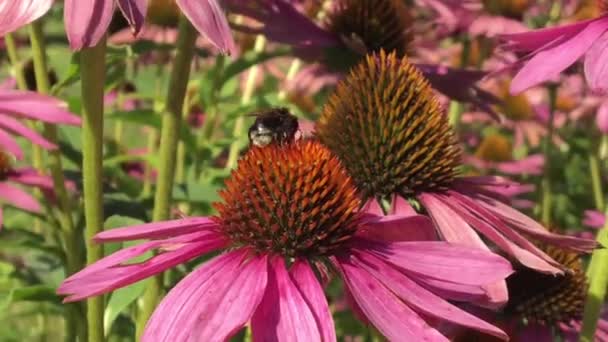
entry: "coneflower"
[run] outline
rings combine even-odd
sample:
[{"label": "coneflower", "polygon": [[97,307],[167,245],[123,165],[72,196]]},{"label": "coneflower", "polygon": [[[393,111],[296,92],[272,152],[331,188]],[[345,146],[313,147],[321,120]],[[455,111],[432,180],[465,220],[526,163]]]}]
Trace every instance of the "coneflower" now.
[{"label": "coneflower", "polygon": [[[481,236],[528,267],[549,274],[562,273],[563,268],[559,263],[528,241],[528,237],[576,251],[591,251],[595,245],[594,241],[550,233],[537,222],[503,202],[499,189],[519,186],[502,178],[488,177],[459,177],[460,148],[444,114],[421,73],[404,58],[382,52],[367,57],[366,61],[357,66],[338,87],[325,106],[316,128],[318,138],[338,156],[369,203],[367,208],[378,208],[378,200],[395,198],[418,202],[432,217],[442,238],[448,241],[489,250]],[[501,295],[495,298],[498,302],[506,300],[506,293],[503,285]]]},{"label": "coneflower", "polygon": [[[254,341],[336,341],[334,325],[322,286],[316,275],[331,267],[341,277],[363,315],[389,340],[448,340],[425,321],[433,318],[472,328],[505,339],[505,333],[444,300],[443,293],[459,291],[464,296],[478,296],[482,285],[502,280],[511,273],[509,262],[494,254],[433,240],[434,232],[429,220],[422,216],[380,216],[358,212],[361,202],[353,182],[339,162],[326,147],[315,141],[298,140],[290,144],[271,144],[264,147],[253,146],[239,162],[220,194],[224,201],[215,204],[218,216],[189,218],[117,229],[98,234],[95,239],[99,242],[125,241],[143,239],[152,240],[122,250],[99,261],[67,279],[57,292],[67,295],[66,301],[76,301],[120,288],[187,261],[219,250],[221,254],[204,263],[175,286],[156,309],[144,333],[143,341],[224,341],[250,322]],[[129,260],[152,250],[157,252],[145,262],[133,263]]]}]

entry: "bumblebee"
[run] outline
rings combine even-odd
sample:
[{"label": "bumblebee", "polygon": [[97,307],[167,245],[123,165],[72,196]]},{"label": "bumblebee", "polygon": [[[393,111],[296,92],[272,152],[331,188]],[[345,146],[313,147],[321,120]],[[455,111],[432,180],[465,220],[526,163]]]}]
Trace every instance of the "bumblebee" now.
[{"label": "bumblebee", "polygon": [[272,143],[279,144],[290,144],[294,139],[299,127],[297,118],[289,112],[287,108],[280,107],[248,114],[256,117],[255,122],[249,127],[248,133],[250,144],[260,147],[266,146]]}]

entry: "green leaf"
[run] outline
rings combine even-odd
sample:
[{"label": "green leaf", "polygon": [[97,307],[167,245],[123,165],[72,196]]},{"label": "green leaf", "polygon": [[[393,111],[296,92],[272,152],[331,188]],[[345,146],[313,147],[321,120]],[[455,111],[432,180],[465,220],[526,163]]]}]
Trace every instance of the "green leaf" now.
[{"label": "green leaf", "polygon": [[34,285],[32,286],[14,288],[10,293],[8,297],[7,304],[10,304],[19,301],[53,302],[52,303],[60,304],[61,302],[60,298],[55,292],[56,288],[45,285]]},{"label": "green leaf", "polygon": [[113,292],[106,308],[104,315],[104,330],[106,335],[110,332],[112,325],[116,319],[124,310],[141,296],[145,289],[146,283],[145,281],[141,281]]}]

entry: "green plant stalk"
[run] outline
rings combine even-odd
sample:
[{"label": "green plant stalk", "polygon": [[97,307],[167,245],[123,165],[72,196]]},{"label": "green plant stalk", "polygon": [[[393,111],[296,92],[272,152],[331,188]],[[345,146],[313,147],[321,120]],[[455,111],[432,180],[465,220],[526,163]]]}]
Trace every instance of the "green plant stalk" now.
[{"label": "green plant stalk", "polygon": [[549,95],[549,107],[548,129],[543,148],[543,152],[545,160],[543,177],[541,183],[542,192],[541,205],[541,221],[546,227],[550,226],[552,219],[552,195],[551,172],[552,165],[551,164],[551,156],[553,143],[554,125],[554,117],[557,98],[557,85],[549,85],[548,89]]},{"label": "green plant stalk", "polygon": [[[454,101],[450,101],[448,113],[448,119],[450,124],[456,132],[458,130],[460,125],[461,117],[464,111],[464,104],[458,101],[452,100]],[[463,68],[467,66],[469,62],[470,54],[471,43],[468,37],[462,37],[462,48],[460,66]]]},{"label": "green plant stalk", "polygon": [[[57,149],[49,152],[48,164],[53,182],[53,189],[58,200],[60,225],[62,229],[62,239],[66,260],[66,275],[71,275],[81,269],[83,265],[83,258],[79,240],[79,235],[75,227],[72,215],[72,210],[69,196],[66,186],[63,170],[61,151]],[[37,89],[40,94],[50,94],[51,87],[48,76],[48,66],[42,22],[38,20],[30,25],[29,32]],[[68,304],[67,318],[69,322],[76,330],[81,340],[86,340],[87,328],[81,318],[83,308],[81,304]],[[58,144],[58,134],[56,126],[51,124],[44,124],[44,137],[54,144]]]},{"label": "green plant stalk", "polygon": [[[233,137],[235,137],[234,141],[230,145],[228,158],[226,166],[226,169],[231,169],[235,167],[239,156],[239,149],[238,138],[243,134],[244,126],[244,116],[242,115],[236,119],[233,131]],[[255,87],[255,81],[259,73],[259,65],[255,65],[251,67],[247,77],[245,87],[241,100],[241,105],[246,105],[250,103]],[[266,43],[266,38],[262,35],[257,35],[254,46],[254,51],[260,53],[264,50]]]},{"label": "green plant stalk", "polygon": [[[103,208],[103,171],[102,167],[103,149],[103,117],[104,107],[103,102],[105,78],[106,73],[105,66],[106,41],[104,37],[97,46],[83,49],[81,53],[81,89],[83,118],[82,133],[84,203],[86,227],[85,232],[87,252],[87,263],[92,264],[104,256],[103,245],[94,243],[92,239],[98,233],[102,231],[104,219]],[[87,300],[88,342],[104,342],[103,320],[104,314],[104,300],[103,295]]]},{"label": "green plant stalk", "polygon": [[596,154],[592,152],[589,156],[590,172],[593,190],[594,198],[595,205],[597,210],[603,211],[605,207],[604,199],[604,195],[602,185],[600,173],[600,168],[599,159]]},{"label": "green plant stalk", "polygon": [[[588,272],[589,286],[585,303],[580,339],[581,342],[590,342],[594,341],[594,337],[598,322],[604,302],[608,285],[608,250],[601,247],[593,252],[589,268],[590,272]],[[608,220],[603,228],[597,233],[597,241],[604,246],[608,246]]]},{"label": "green plant stalk", "polygon": [[[171,73],[166,101],[166,109],[163,115],[162,124],[159,157],[159,166],[153,214],[154,221],[159,221],[169,219],[175,172],[177,145],[178,145],[183,106],[193,57],[197,32],[186,18],[182,16],[179,23],[179,35],[177,43],[177,51]],[[150,280],[143,298],[143,307],[139,315],[137,325],[137,340],[140,340],[147,322],[162,295],[162,273]]]}]

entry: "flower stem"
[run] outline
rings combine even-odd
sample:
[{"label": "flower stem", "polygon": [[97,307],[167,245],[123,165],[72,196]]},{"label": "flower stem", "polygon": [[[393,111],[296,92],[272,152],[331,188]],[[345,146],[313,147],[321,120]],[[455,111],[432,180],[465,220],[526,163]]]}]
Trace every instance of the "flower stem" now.
[{"label": "flower stem", "polygon": [[546,139],[545,139],[543,151],[544,155],[544,169],[543,178],[541,182],[542,194],[542,202],[541,221],[545,226],[549,226],[551,224],[552,198],[551,173],[552,166],[551,163],[551,156],[553,143],[554,123],[554,117],[557,98],[557,85],[549,85],[548,91],[549,91],[549,107],[548,129]]},{"label": "flower stem", "polygon": [[[231,169],[235,167],[239,156],[240,148],[238,138],[240,138],[243,133],[245,116],[241,115],[236,119],[233,131],[234,140],[230,145],[228,158],[226,166],[226,169]],[[255,65],[250,68],[246,81],[245,86],[241,100],[241,105],[247,105],[251,100],[255,86],[255,82],[259,73],[259,65]],[[266,43],[266,39],[263,35],[258,35],[255,40],[254,51],[259,53],[264,50]]]},{"label": "flower stem", "polygon": [[[176,155],[184,101],[194,52],[195,42],[197,34],[194,28],[185,17],[181,17],[179,25],[179,35],[177,43],[177,51],[171,73],[166,101],[166,109],[163,115],[159,156],[158,182],[156,188],[153,216],[154,222],[169,219],[172,191],[174,182],[176,161]],[[137,340],[140,340],[147,321],[154,310],[161,296],[162,286],[162,273],[150,280],[143,298],[143,307],[139,315],[137,325]]]},{"label": "flower stem", "polygon": [[593,190],[594,198],[596,209],[601,211],[605,208],[604,199],[604,195],[601,181],[599,160],[597,156],[592,152],[589,156],[590,172]]},{"label": "flower stem", "polygon": [[[449,105],[448,118],[450,124],[456,132],[460,125],[462,113],[464,112],[464,104],[455,100],[451,100]],[[465,36],[462,39],[462,47],[460,65],[461,68],[465,68],[469,64],[471,43],[470,39]]]},{"label": "flower stem", "polygon": [[[103,102],[105,78],[105,64],[106,42],[104,37],[95,47],[83,49],[81,53],[81,90],[83,119],[82,136],[84,200],[86,228],[87,263],[91,264],[103,257],[103,246],[99,244],[94,244],[92,238],[102,230],[104,218],[103,209],[102,167],[103,147],[103,116],[104,106]],[[104,300],[103,295],[87,300],[87,318],[89,334],[88,342],[104,342],[103,322],[104,308]]]},{"label": "flower stem", "polygon": [[[58,148],[49,152],[48,165],[52,177],[54,193],[57,197],[60,211],[59,216],[60,223],[62,230],[62,237],[66,259],[66,275],[71,275],[83,267],[83,258],[80,244],[79,235],[74,224],[70,200],[66,185],[63,169],[61,152]],[[51,90],[51,86],[48,75],[49,71],[46,52],[46,45],[43,32],[42,22],[39,20],[30,25],[29,29],[29,33],[32,51],[34,68],[36,83],[38,92],[48,95]],[[86,339],[87,327],[81,319],[83,307],[78,304],[68,304],[68,320],[71,320],[79,336],[82,340]],[[58,144],[58,133],[55,125],[44,123],[44,134],[47,139],[54,144]]]}]

